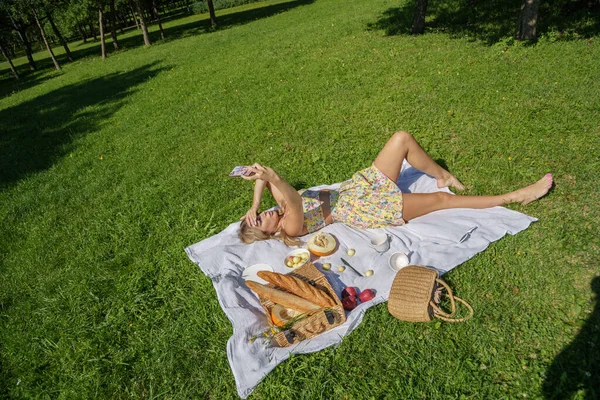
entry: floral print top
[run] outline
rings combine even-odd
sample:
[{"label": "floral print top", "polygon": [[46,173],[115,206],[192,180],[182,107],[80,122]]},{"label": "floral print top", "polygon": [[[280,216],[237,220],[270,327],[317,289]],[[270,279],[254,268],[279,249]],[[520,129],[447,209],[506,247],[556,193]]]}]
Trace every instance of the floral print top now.
[{"label": "floral print top", "polygon": [[[326,226],[326,222],[323,214],[322,203],[319,198],[320,191],[316,190],[303,189],[298,192],[302,199],[304,218],[304,225],[309,233],[312,233]],[[333,210],[337,202],[339,195],[337,191],[329,191],[330,209]]]}]

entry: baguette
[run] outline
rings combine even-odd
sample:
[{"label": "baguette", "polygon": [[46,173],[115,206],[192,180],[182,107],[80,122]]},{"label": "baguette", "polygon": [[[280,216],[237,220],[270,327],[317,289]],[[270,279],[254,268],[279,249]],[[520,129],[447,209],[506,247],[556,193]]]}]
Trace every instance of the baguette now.
[{"label": "baguette", "polygon": [[313,311],[320,309],[321,307],[307,300],[293,294],[252,281],[246,281],[246,285],[252,290],[260,296],[273,302],[302,313]]},{"label": "baguette", "polygon": [[257,275],[268,282],[302,298],[310,301],[324,308],[336,306],[335,301],[325,292],[311,285],[299,278],[293,276],[267,271],[259,271]]}]

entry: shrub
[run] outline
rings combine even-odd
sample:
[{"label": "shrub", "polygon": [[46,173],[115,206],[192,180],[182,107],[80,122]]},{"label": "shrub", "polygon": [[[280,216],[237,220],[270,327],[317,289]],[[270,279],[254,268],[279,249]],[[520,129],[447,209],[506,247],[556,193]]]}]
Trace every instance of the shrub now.
[{"label": "shrub", "polygon": [[[262,0],[213,0],[213,5],[214,3],[215,10],[230,8],[241,5],[260,1]],[[208,12],[208,6],[206,1],[200,1],[193,3],[191,9],[193,14],[200,14]]]}]

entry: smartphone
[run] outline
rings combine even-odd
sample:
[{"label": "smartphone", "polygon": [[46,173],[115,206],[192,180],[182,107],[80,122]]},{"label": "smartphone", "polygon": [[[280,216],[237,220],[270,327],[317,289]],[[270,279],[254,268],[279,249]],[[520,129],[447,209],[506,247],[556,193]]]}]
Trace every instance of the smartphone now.
[{"label": "smartphone", "polygon": [[243,166],[236,166],[231,172],[229,175],[231,177],[251,176],[253,173],[249,168],[251,167]]}]

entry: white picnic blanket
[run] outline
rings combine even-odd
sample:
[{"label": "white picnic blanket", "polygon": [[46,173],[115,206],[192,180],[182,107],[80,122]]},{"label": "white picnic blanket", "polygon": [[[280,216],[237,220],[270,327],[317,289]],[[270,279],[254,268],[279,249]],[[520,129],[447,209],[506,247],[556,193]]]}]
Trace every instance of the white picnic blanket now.
[{"label": "white picnic blanket", "polygon": [[[330,262],[334,268],[324,273],[339,296],[345,286],[355,286],[361,290],[369,288],[376,290],[376,297],[367,303],[363,303],[347,314],[347,322],[314,338],[286,348],[268,347],[260,340],[250,343],[249,338],[269,328],[266,317],[257,297],[245,284],[241,274],[245,268],[256,263],[269,263],[276,272],[285,273],[290,271],[283,263],[284,257],[291,249],[279,241],[273,240],[254,243],[250,245],[243,244],[237,237],[239,222],[233,223],[220,233],[184,249],[188,255],[212,281],[220,304],[233,326],[233,335],[228,341],[227,350],[228,358],[236,383],[239,396],[245,399],[254,388],[271,370],[290,355],[314,352],[338,343],[361,323],[364,313],[369,307],[387,300],[395,273],[388,266],[389,255],[397,251],[410,253],[410,264],[428,265],[435,268],[443,274],[487,248],[490,243],[499,239],[508,233],[513,235],[525,229],[536,219],[502,207],[496,207],[482,210],[460,209],[438,211],[412,220],[405,226],[373,230],[359,230],[336,222],[322,230],[331,233],[339,240],[339,250],[331,256],[321,258],[315,264]],[[435,179],[405,164],[397,185],[406,193],[425,193],[450,190],[437,188]],[[390,251],[380,254],[369,246],[371,236],[377,232],[387,232],[391,237]],[[342,273],[337,272],[337,266],[342,265],[341,257],[362,273],[369,269],[375,271],[372,277],[361,277],[348,268]],[[336,189],[340,184],[319,186],[312,189]],[[346,251],[350,248],[356,249],[356,254],[352,257],[347,256]]]}]

